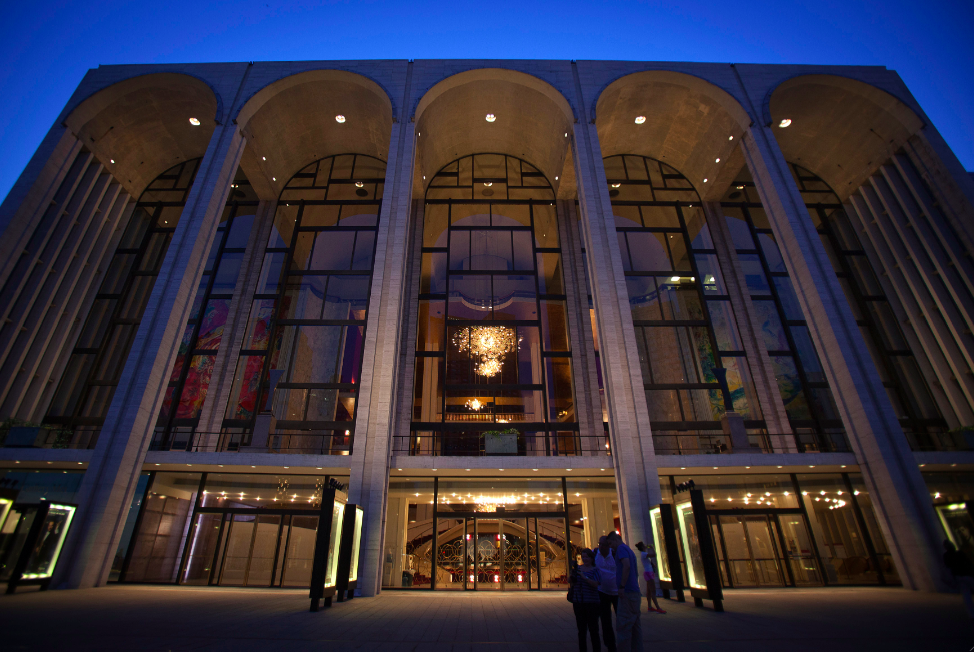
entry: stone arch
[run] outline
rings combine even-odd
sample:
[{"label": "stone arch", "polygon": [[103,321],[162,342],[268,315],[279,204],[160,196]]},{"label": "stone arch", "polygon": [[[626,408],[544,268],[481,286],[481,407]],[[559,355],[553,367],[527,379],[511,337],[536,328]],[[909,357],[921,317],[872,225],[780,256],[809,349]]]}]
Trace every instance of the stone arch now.
[{"label": "stone arch", "polygon": [[[603,157],[625,154],[637,154],[654,158],[682,171],[699,190],[703,200],[717,200],[745,162],[737,141],[752,122],[750,115],[732,95],[712,83],[698,77],[680,72],[655,70],[632,73],[614,80],[603,89],[595,104],[595,123],[598,131]],[[638,115],[646,118],[640,125],[634,121]]]},{"label": "stone arch", "polygon": [[[236,116],[236,120],[247,139],[247,145],[240,164],[260,197],[266,199],[276,198],[291,177],[312,162],[338,154],[354,152],[383,160],[387,160],[394,118],[392,101],[384,89],[371,79],[348,71],[328,69],[306,71],[282,78],[262,88],[247,100]],[[337,115],[345,116],[343,124],[336,121]]]},{"label": "stone arch", "polygon": [[[139,196],[146,186],[162,172],[183,161],[203,156],[216,126],[222,118],[222,100],[209,84],[196,77],[180,73],[153,73],[123,80],[94,93],[78,104],[64,120],[64,125],[75,134],[132,196]],[[201,123],[195,126],[188,121],[194,117]]]},{"label": "stone arch", "polygon": [[[837,75],[813,74],[793,77],[775,86],[767,95],[763,108],[763,120],[770,125],[786,160],[795,162],[820,177],[834,189],[843,200],[908,140],[925,126],[922,118],[902,101],[885,91],[865,82]],[[792,121],[786,129],[778,126],[784,118]]]},{"label": "stone arch", "polygon": [[[442,80],[430,88],[418,101],[414,115],[417,137],[414,195],[422,196],[429,181],[444,165],[461,157],[479,152],[498,152],[531,161],[558,187],[558,181],[571,167],[569,156],[570,133],[575,120],[575,114],[566,98],[548,83],[528,74],[507,69],[484,68],[459,73]],[[497,116],[495,122],[486,122],[487,113]]]}]

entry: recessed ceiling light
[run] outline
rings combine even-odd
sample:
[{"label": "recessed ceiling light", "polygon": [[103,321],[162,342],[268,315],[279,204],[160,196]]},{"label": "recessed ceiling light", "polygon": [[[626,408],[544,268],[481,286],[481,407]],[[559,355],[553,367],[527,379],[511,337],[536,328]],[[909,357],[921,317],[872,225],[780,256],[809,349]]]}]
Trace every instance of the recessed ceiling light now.
[{"label": "recessed ceiling light", "polygon": [[339,114],[335,116],[335,120],[340,124],[345,123],[346,119],[344,115]]},{"label": "recessed ceiling light", "polygon": [[778,126],[781,128],[785,128],[791,125],[792,121],[791,119],[785,118],[787,119],[782,119]]},{"label": "recessed ceiling light", "polygon": [[611,184],[612,189],[613,188],[617,188],[621,187],[622,184],[620,183],[614,183],[616,184]]},{"label": "recessed ceiling light", "polygon": [[567,131],[564,135],[566,137],[568,137]]},{"label": "recessed ceiling light", "polygon": [[535,472],[539,470],[537,468],[533,468],[535,469],[532,469],[532,471],[536,471]]},{"label": "recessed ceiling light", "polygon": [[637,116],[635,119],[635,124],[640,125],[646,122],[646,117],[644,116]]},{"label": "recessed ceiling light", "polygon": [[557,175],[555,178],[556,181],[560,179],[559,178]]},{"label": "recessed ceiling light", "polygon": [[110,161],[111,164],[114,164],[115,162],[114,158],[113,160],[112,158]]},{"label": "recessed ceiling light", "polygon": [[678,282],[680,281],[680,277],[678,276],[674,276],[669,280],[672,282]]},{"label": "recessed ceiling light", "polygon": [[740,190],[744,189],[744,185],[739,185],[738,184],[737,189]]},{"label": "recessed ceiling light", "polygon": [[492,123],[496,120],[496,116],[492,113],[488,113],[486,116],[486,121],[490,123]]},{"label": "recessed ceiling light", "polygon": [[729,137],[729,141],[732,141],[734,138],[734,136],[732,135],[730,136]]},{"label": "recessed ceiling light", "polygon": [[275,181],[276,181],[276,177],[272,177],[272,180]]},{"label": "recessed ceiling light", "polygon": [[364,187],[364,183],[360,181],[358,181],[354,183],[357,188],[362,188]]},{"label": "recessed ceiling light", "polygon": [[484,182],[484,186],[486,187],[490,187],[492,186],[492,182]]},{"label": "recessed ceiling light", "polygon": [[715,163],[719,163],[720,162],[720,158],[716,158]]},{"label": "recessed ceiling light", "polygon": [[709,182],[708,181],[708,178],[704,178],[703,181],[705,183]]},{"label": "recessed ceiling light", "polygon": [[201,124],[200,120],[194,117],[190,117],[189,120],[190,124],[194,126],[198,126]]},{"label": "recessed ceiling light", "polygon": [[265,155],[263,158],[262,156],[262,160],[265,161],[267,160]]}]

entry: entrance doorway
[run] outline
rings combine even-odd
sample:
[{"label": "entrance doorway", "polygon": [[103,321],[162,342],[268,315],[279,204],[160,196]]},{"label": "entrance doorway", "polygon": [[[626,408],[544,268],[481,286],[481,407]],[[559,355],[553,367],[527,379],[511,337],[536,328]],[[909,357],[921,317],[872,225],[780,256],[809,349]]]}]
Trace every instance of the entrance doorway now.
[{"label": "entrance doorway", "polygon": [[438,518],[436,539],[428,544],[430,551],[435,550],[435,575],[433,588],[437,589],[505,591],[559,588],[567,585],[568,570],[565,549],[565,517],[553,518],[549,512],[543,516],[518,514],[510,517],[501,517],[496,514],[481,514],[465,515],[461,518]]},{"label": "entrance doorway", "polygon": [[262,587],[308,587],[310,583],[318,516],[284,510],[273,513],[254,514],[253,510],[198,512],[189,537],[183,571],[180,577],[180,584]]},{"label": "entrance doorway", "polygon": [[798,510],[779,510],[722,510],[708,511],[717,547],[718,559],[723,585],[730,588],[822,585],[821,573],[804,515]]}]

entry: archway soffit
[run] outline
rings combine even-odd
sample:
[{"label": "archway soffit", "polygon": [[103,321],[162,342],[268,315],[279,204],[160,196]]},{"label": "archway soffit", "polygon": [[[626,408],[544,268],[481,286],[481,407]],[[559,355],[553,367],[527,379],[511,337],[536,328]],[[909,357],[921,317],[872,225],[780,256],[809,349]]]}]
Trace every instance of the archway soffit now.
[{"label": "archway soffit", "polygon": [[[61,123],[65,128],[72,129],[71,123],[76,123],[80,118],[80,124],[76,125],[79,129],[106,107],[101,107],[96,110],[91,110],[90,116],[77,113],[99,95],[122,84],[130,85],[135,80],[143,80],[148,81],[152,78],[161,75],[173,75],[185,77],[204,84],[209,90],[216,103],[216,109],[213,118],[215,123],[222,124],[224,117],[224,105],[222,97],[209,81],[202,77],[182,70],[170,70],[162,69],[147,73],[137,74],[121,79],[114,80],[95,90],[76,102],[66,113]],[[151,83],[145,85],[151,88]]]},{"label": "archway soffit", "polygon": [[285,74],[259,88],[242,101],[233,119],[242,130],[252,117],[269,101],[282,92],[295,86],[316,81],[343,81],[356,84],[383,100],[389,110],[393,124],[399,121],[395,101],[385,86],[376,80],[360,72],[343,67],[333,67],[329,68],[313,68]]},{"label": "archway soffit", "polygon": [[709,96],[720,104],[735,120],[743,129],[747,129],[753,122],[752,117],[737,98],[730,92],[712,81],[691,73],[680,71],[660,69],[656,68],[623,73],[605,83],[599,90],[591,104],[591,121],[594,125],[598,116],[597,108],[599,102],[610,87],[623,80],[630,77],[651,75],[661,77],[658,81],[686,87],[689,90],[698,90]]},{"label": "archway soffit", "polygon": [[501,81],[521,85],[541,93],[553,102],[561,111],[569,122],[573,124],[579,120],[574,107],[564,94],[547,81],[536,76],[513,68],[489,67],[485,68],[474,68],[451,74],[436,81],[417,96],[411,118],[414,123],[418,123],[424,113],[434,101],[451,90],[467,84],[479,81]]}]

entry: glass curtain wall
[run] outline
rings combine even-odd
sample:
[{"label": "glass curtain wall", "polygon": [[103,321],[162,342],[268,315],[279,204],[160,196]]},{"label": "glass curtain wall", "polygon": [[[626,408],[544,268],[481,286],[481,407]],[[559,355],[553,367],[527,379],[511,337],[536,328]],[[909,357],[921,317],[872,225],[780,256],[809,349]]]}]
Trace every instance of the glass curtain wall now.
[{"label": "glass curtain wall", "polygon": [[750,371],[699,197],[689,180],[673,168],[649,157],[620,155],[606,158],[604,162],[630,302],[655,447],[664,454],[687,454],[722,451],[728,448],[719,422],[728,404],[743,417],[751,434],[763,434],[765,426],[752,381]]},{"label": "glass curtain wall", "polygon": [[821,363],[809,333],[803,313],[768,219],[745,167],[722,201],[721,205],[756,314],[761,324],[761,335],[774,367],[780,394],[800,451],[848,451],[843,426]]},{"label": "glass curtain wall", "polygon": [[200,450],[199,443],[193,438],[206,397],[215,359],[221,343],[246,246],[253,226],[258,200],[242,170],[238,170],[214,240],[210,248],[206,264],[170,376],[168,385],[155,430],[152,447],[159,450],[178,449]]},{"label": "glass curtain wall", "polygon": [[76,437],[90,437],[88,447],[92,447],[105,418],[157,276],[182,213],[201,159],[194,159],[174,166],[156,178],[141,195],[103,279],[53,398],[44,422],[75,430]]},{"label": "glass curtain wall", "polygon": [[575,410],[571,352],[568,338],[564,282],[554,192],[542,173],[521,159],[497,154],[477,154],[449,163],[431,181],[426,196],[412,425],[410,439],[398,438],[397,448],[403,455],[572,455],[605,453],[603,437],[581,438]]},{"label": "glass curtain wall", "polygon": [[893,311],[883,288],[839,199],[824,181],[798,165],[790,164],[791,170],[859,326],[901,425],[914,447],[928,449],[934,446],[930,436],[947,431],[947,427]]},{"label": "glass curtain wall", "polygon": [[368,156],[351,154],[320,159],[297,173],[283,189],[268,240],[244,340],[240,351],[224,422],[224,446],[234,448],[250,441],[256,417],[261,411],[273,414],[277,421],[270,447],[280,451],[315,454],[349,454],[353,445],[355,418],[376,237],[385,177],[385,162]]}]

